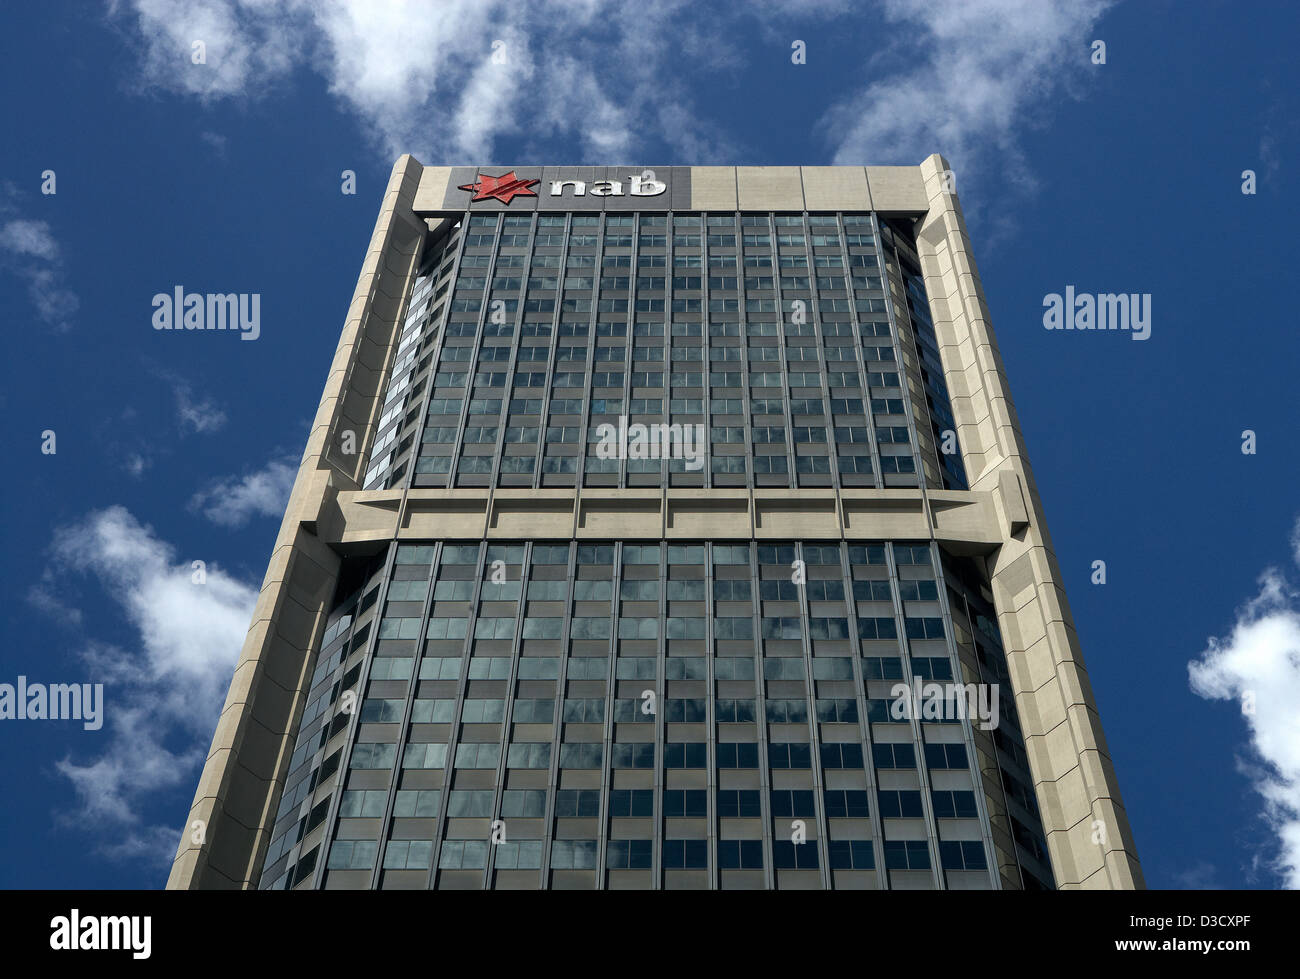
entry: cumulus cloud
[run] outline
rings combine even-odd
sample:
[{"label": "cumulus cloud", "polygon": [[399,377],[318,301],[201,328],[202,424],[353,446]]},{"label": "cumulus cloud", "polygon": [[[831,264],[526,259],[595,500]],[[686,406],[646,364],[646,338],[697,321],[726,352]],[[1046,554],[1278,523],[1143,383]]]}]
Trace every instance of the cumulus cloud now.
[{"label": "cumulus cloud", "polygon": [[110,12],[132,22],[142,42],[142,81],[146,84],[177,90],[207,99],[248,94],[251,86],[263,86],[286,75],[294,65],[293,9],[300,3],[253,0],[132,0],[128,3],[110,0]]},{"label": "cumulus cloud", "polygon": [[120,505],[88,514],[81,522],[56,530],[47,580],[68,590],[80,579],[89,578],[116,604],[134,634],[127,646],[86,639],[83,651],[87,682],[105,683],[103,747],[90,758],[62,758],[56,768],[75,788],[79,803],[78,818],[100,830],[102,852],[109,857],[149,861],[164,867],[173,857],[180,827],[150,824],[145,811],[158,793],[191,787],[201,767],[252,613],[258,589],[208,564],[200,584],[190,561],[178,560],[174,549]]},{"label": "cumulus cloud", "polygon": [[284,512],[297,470],[297,465],[288,460],[274,459],[261,469],[238,476],[223,477],[210,486],[196,493],[190,500],[189,507],[192,511],[202,513],[206,518],[219,525],[232,528],[244,525],[252,518],[260,516],[279,517]]},{"label": "cumulus cloud", "polygon": [[[1300,591],[1293,587],[1280,570],[1270,567],[1259,577],[1259,591],[1237,610],[1235,624],[1226,638],[1211,638],[1206,649],[1188,667],[1191,689],[1201,697],[1240,702],[1250,737],[1248,756],[1238,761],[1238,769],[1249,778],[1264,802],[1263,818],[1277,839],[1278,855],[1270,861],[1271,869],[1280,875],[1289,889],[1300,888],[1300,715],[1294,707],[1300,700]],[[1296,525],[1291,542],[1295,558],[1300,564],[1300,523]]]},{"label": "cumulus cloud", "polygon": [[[630,6],[621,0],[557,0],[533,5],[510,0],[443,0],[431,4],[375,3],[370,0],[115,0],[110,6],[139,48],[143,83],[203,98],[259,98],[300,67],[315,71],[387,158],[409,151],[428,163],[495,162],[502,139],[526,135],[525,150],[540,159],[563,150],[566,163],[635,162],[647,140],[662,141],[685,163],[729,163],[743,155],[734,127],[711,106],[719,82],[734,87],[737,72],[761,70],[754,58],[752,31],[765,40],[868,27],[882,38],[872,55],[846,63],[839,96],[801,138],[816,134],[838,164],[914,164],[937,150],[947,156],[962,182],[980,182],[995,160],[1001,177],[1031,190],[1036,182],[1018,142],[1022,128],[1038,124],[1056,97],[1081,90],[1100,68],[1089,61],[1098,22],[1115,0],[882,0],[868,7],[841,0],[759,0],[734,10],[676,0]],[[195,39],[206,41],[206,64],[192,64]]]},{"label": "cumulus cloud", "polygon": [[165,864],[171,860],[180,828],[149,824],[145,810],[156,793],[188,787],[199,773],[255,603],[258,589],[208,564],[200,585],[190,562],[178,560],[173,548],[121,506],[90,513],[77,524],[56,530],[47,580],[68,588],[82,576],[95,581],[118,607],[135,634],[130,646],[113,645],[87,638],[83,651],[88,683],[104,683],[104,746],[94,758],[63,758],[56,767],[77,791],[80,819],[101,829],[101,853]]},{"label": "cumulus cloud", "polygon": [[995,155],[1003,171],[1023,183],[1032,183],[1016,139],[1019,127],[1036,122],[1053,95],[1070,90],[1088,70],[1099,70],[1089,62],[1094,26],[1113,0],[884,0],[883,11],[892,33],[910,40],[888,47],[863,69],[879,76],[833,107],[823,121],[837,143],[835,163],[915,164],[936,151],[944,154],[961,182],[963,172],[979,171]]},{"label": "cumulus cloud", "polygon": [[[700,26],[712,16],[683,0],[631,7],[611,0],[554,0],[545,4],[523,4],[510,0],[447,0],[423,5],[342,0],[131,0],[109,6],[140,46],[141,83],[205,99],[256,97],[271,90],[299,65],[314,69],[388,157],[409,151],[427,161],[462,163],[489,160],[498,141],[523,129],[578,142],[582,158],[565,163],[604,163],[630,152],[643,133],[651,132],[678,148],[715,155],[722,142],[706,127],[681,121],[691,96],[679,79],[678,61],[696,45],[726,50],[724,32]],[[204,40],[207,64],[193,64],[193,41]],[[717,64],[708,52],[693,61],[708,70]],[[683,25],[688,10],[694,23]]]},{"label": "cumulus cloud", "polygon": [[40,320],[60,333],[70,328],[72,317],[79,307],[79,298],[66,287],[64,267],[61,250],[48,222],[20,215],[18,208],[18,194],[12,186],[6,185],[0,197],[0,265],[25,282],[29,298]]}]

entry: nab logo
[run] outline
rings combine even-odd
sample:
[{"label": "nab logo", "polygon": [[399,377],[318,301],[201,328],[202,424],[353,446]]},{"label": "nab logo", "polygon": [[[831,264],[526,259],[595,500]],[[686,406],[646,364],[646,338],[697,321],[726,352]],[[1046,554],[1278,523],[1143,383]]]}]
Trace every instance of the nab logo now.
[{"label": "nab logo", "polygon": [[[523,180],[513,170],[499,176],[494,176],[478,173],[476,182],[458,186],[458,189],[473,192],[472,203],[491,199],[509,205],[516,196],[539,196],[531,188],[541,182],[537,179]],[[590,189],[591,196],[624,196],[623,182],[619,180],[600,180],[588,185],[585,181],[573,179],[551,181],[550,197],[563,196],[565,190],[570,189],[575,197],[585,197]],[[659,196],[667,190],[666,184],[655,177],[654,171],[646,170],[642,174],[628,176],[628,193],[633,197]]]},{"label": "nab logo", "polygon": [[480,173],[476,182],[465,185],[460,185],[458,189],[475,192],[472,202],[495,199],[508,206],[515,196],[538,196],[529,188],[541,182],[537,179],[529,180],[521,180],[513,170],[498,177],[494,177]]}]

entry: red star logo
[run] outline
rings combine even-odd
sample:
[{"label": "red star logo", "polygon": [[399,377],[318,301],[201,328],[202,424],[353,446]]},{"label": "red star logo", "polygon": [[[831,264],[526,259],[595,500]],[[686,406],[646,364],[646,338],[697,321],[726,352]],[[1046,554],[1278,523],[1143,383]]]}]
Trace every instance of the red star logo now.
[{"label": "red star logo", "polygon": [[460,185],[458,189],[476,192],[471,201],[495,199],[507,205],[517,196],[538,196],[529,188],[541,182],[537,179],[529,180],[521,180],[513,170],[495,178],[479,172],[477,182],[465,185]]}]

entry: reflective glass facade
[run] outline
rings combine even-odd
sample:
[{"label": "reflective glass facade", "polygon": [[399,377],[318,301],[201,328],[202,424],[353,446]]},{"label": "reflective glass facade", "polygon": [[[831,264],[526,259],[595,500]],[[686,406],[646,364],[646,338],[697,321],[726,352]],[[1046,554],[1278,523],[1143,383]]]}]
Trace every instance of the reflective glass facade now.
[{"label": "reflective glass facade", "polygon": [[[928,541],[402,540],[346,560],[314,670],[260,880],[262,888],[1037,888],[1054,887],[984,567]],[[943,447],[954,423],[909,223],[868,213],[467,213],[428,235],[412,285],[363,478],[365,489],[624,487],[966,489],[962,456]],[[705,464],[693,471],[683,459],[600,458],[598,428],[620,422],[704,426]],[[988,730],[971,717],[897,716],[898,683],[997,685],[1000,721]]]},{"label": "reflective glass facade", "polygon": [[[996,729],[983,731],[978,720],[899,718],[890,710],[895,684],[913,677],[947,684],[1005,681],[1000,643],[972,568],[925,543],[428,543],[398,544],[334,613],[314,678],[261,886],[440,888],[524,887],[923,888],[1051,885],[1014,708],[1005,702]],[[352,712],[338,709],[341,694],[364,689]]]},{"label": "reflective glass facade", "polygon": [[[871,214],[467,214],[431,242],[414,285],[375,443],[369,451],[364,488],[448,486],[966,487],[955,437],[944,454],[942,432],[954,429],[915,254],[902,229],[896,234]],[[599,427],[622,418],[633,424],[701,425],[708,452],[702,469],[692,471],[684,459],[605,459],[596,454]]]}]

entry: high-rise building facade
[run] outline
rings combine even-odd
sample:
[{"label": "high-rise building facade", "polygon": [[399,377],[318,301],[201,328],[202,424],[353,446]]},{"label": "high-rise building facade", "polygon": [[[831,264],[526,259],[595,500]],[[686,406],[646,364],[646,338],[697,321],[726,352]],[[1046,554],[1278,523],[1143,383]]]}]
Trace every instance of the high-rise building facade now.
[{"label": "high-rise building facade", "polygon": [[487,888],[1130,888],[1143,882],[946,162],[935,155],[917,167],[424,167],[408,156],[396,164],[254,616],[169,881],[169,887],[482,889]]}]

